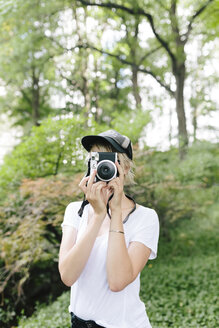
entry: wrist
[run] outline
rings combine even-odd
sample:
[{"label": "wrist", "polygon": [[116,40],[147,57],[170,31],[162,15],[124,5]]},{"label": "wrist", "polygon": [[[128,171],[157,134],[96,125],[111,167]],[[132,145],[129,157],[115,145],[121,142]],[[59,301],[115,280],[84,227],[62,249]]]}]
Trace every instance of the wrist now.
[{"label": "wrist", "polygon": [[122,211],[121,207],[116,208],[112,209],[111,210],[111,216],[122,217]]},{"label": "wrist", "polygon": [[104,219],[106,215],[106,212],[101,212],[97,213],[99,212],[94,212],[94,220],[100,222],[102,222]]}]

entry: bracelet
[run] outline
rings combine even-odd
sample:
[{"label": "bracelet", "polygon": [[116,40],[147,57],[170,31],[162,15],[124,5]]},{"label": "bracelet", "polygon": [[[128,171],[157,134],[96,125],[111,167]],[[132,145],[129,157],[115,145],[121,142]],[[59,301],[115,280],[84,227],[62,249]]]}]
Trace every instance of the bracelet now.
[{"label": "bracelet", "polygon": [[113,232],[120,233],[124,234],[124,232],[119,230],[111,230],[108,232]]}]

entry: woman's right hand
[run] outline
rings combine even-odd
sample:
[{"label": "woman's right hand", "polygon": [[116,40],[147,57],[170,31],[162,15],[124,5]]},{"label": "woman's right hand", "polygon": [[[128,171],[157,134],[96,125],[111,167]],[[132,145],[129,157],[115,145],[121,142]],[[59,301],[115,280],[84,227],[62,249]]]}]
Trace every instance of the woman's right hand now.
[{"label": "woman's right hand", "polygon": [[94,183],[95,176],[96,174],[96,170],[94,170],[91,176],[87,177],[84,177],[81,181],[79,185],[80,188],[84,193],[87,199],[93,208],[95,214],[103,216],[103,220],[105,218],[107,211],[106,205],[107,203],[107,193],[108,195],[107,183],[101,181]]}]

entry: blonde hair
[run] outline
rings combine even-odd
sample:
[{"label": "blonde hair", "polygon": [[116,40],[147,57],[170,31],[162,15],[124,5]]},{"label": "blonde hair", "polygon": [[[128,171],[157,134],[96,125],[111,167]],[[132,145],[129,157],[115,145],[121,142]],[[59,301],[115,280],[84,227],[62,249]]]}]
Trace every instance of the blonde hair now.
[{"label": "blonde hair", "polygon": [[109,152],[117,152],[118,155],[118,160],[119,160],[123,170],[126,171],[128,170],[128,172],[125,176],[124,184],[127,185],[135,184],[134,178],[134,174],[133,170],[134,168],[134,164],[132,160],[125,154],[127,153],[122,153],[118,152],[108,143],[103,141],[103,142],[97,144],[93,144],[90,150],[90,151]]}]

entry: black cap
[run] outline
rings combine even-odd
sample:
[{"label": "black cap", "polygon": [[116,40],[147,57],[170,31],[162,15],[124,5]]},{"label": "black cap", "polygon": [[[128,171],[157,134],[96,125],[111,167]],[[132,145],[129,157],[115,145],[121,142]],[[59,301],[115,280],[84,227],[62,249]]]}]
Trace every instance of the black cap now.
[{"label": "black cap", "polygon": [[109,130],[96,135],[92,135],[84,136],[81,141],[82,144],[84,148],[89,152],[93,144],[103,141],[103,140],[109,142],[111,146],[112,145],[115,150],[121,153],[126,153],[129,158],[131,159],[133,158],[132,153],[132,148],[130,139],[126,136],[122,135],[116,131],[114,130]]}]

